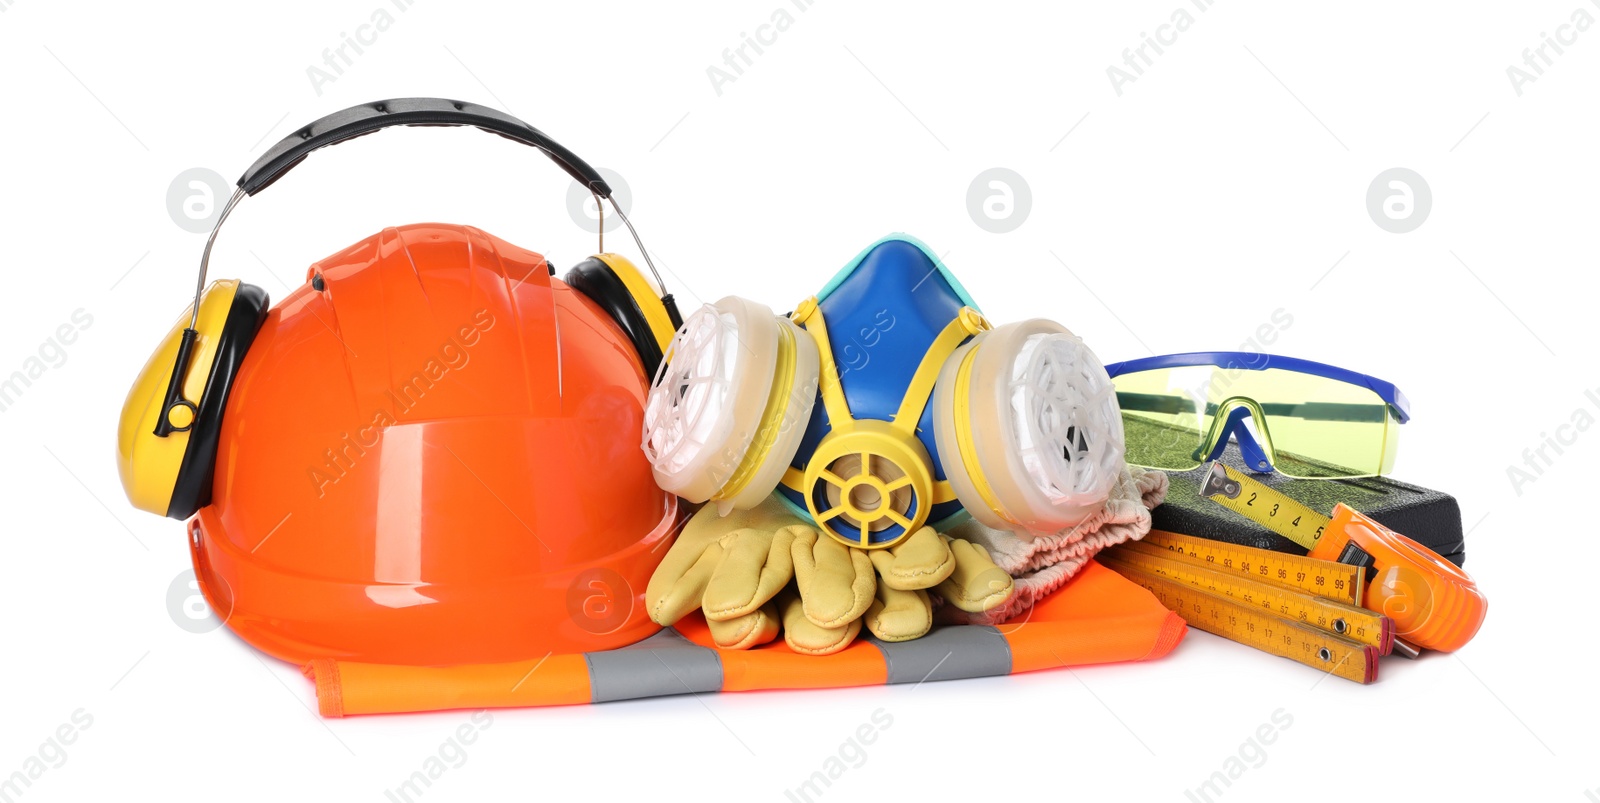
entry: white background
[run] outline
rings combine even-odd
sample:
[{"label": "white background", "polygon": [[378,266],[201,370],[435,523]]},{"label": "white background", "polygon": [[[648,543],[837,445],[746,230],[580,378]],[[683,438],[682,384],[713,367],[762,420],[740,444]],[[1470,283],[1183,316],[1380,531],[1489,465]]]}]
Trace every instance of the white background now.
[{"label": "white background", "polygon": [[[989,4],[951,12],[924,3],[815,2],[732,82],[715,89],[706,71],[787,2],[474,4],[421,0],[402,13],[385,0],[278,3],[97,3],[0,0],[0,198],[6,289],[0,296],[0,376],[19,369],[80,308],[93,322],[0,418],[5,517],[0,552],[0,776],[18,770],[79,708],[94,720],[20,799],[383,799],[471,717],[468,712],[320,721],[309,682],[221,630],[197,636],[173,624],[165,593],[188,562],[180,524],[130,509],[113,466],[114,423],[128,384],[190,293],[202,240],[169,217],[165,193],[180,171],[204,166],[231,179],[293,127],[357,102],[417,94],[462,98],[513,111],[627,181],[634,219],[685,305],[737,292],[786,310],[877,236],[906,230],[939,250],[994,321],[1052,316],[1083,336],[1106,362],[1156,353],[1240,347],[1281,307],[1294,318],[1268,350],[1333,363],[1396,381],[1415,403],[1396,476],[1457,495],[1470,533],[1467,565],[1493,602],[1480,637],[1456,656],[1385,660],[1381,682],[1365,688],[1195,632],[1166,660],[922,686],[692,697],[559,709],[504,711],[424,798],[783,800],[881,707],[893,722],[821,799],[1184,799],[1280,709],[1293,721],[1223,796],[1229,801],[1370,796],[1583,801],[1599,787],[1591,544],[1599,431],[1559,430],[1571,443],[1535,481],[1515,488],[1506,471],[1572,419],[1600,418],[1595,350],[1598,29],[1581,33],[1519,95],[1506,72],[1590,0],[1483,4],[1291,4],[1221,0],[1203,13],[1184,0],[1073,6]],[[594,247],[564,206],[570,180],[529,151],[467,129],[393,131],[321,154],[240,210],[219,243],[214,276],[246,278],[280,298],[311,262],[389,225],[433,219],[474,224],[570,265]],[[1431,186],[1432,212],[1414,232],[1390,234],[1368,217],[1366,188],[1382,169],[1412,168]],[[966,211],[968,183],[991,166],[1016,170],[1032,190],[1028,217],[1010,234],[983,231]],[[1106,72],[1183,4],[1196,18],[1119,96]],[[319,92],[306,72],[383,6],[395,23]]]}]

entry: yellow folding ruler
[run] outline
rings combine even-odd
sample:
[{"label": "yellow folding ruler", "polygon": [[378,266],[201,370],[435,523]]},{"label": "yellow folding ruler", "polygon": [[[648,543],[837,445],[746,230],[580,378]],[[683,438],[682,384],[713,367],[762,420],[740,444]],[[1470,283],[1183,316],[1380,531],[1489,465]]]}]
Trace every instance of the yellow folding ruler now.
[{"label": "yellow folding ruler", "polygon": [[1162,603],[1194,627],[1281,657],[1285,657],[1343,678],[1365,684],[1376,680],[1380,652],[1377,648],[1263,612],[1260,608],[1162,575],[1144,571],[1118,560],[1120,547],[1102,552],[1098,559],[1155,595]]},{"label": "yellow folding ruler", "polygon": [[1393,622],[1381,614],[1310,592],[1298,590],[1290,584],[1256,579],[1243,573],[1215,569],[1212,564],[1152,545],[1132,541],[1117,548],[1110,558],[1120,566],[1155,574],[1224,596],[1268,614],[1377,648],[1381,654],[1389,654],[1393,645]]},{"label": "yellow folding ruler", "polygon": [[[1364,567],[1153,530],[1142,541],[1124,544],[1101,553],[1102,562],[1148,589],[1194,627],[1358,682],[1369,683],[1376,679],[1378,659],[1396,648],[1395,627],[1392,619],[1361,607],[1368,574]],[[1316,546],[1331,520],[1298,502],[1217,462],[1210,465],[1200,494],[1311,550]]]},{"label": "yellow folding ruler", "polygon": [[1140,542],[1203,561],[1208,567],[1286,586],[1327,599],[1359,606],[1364,598],[1366,572],[1356,566],[1201,538],[1153,530]]}]

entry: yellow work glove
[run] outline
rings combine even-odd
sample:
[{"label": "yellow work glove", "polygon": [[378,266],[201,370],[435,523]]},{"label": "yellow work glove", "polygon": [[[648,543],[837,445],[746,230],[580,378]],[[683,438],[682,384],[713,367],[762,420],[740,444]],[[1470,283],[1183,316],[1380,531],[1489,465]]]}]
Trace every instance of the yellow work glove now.
[{"label": "yellow work glove", "polygon": [[949,604],[968,612],[986,611],[1003,604],[1015,591],[1011,576],[996,565],[983,547],[936,533],[932,528],[924,527],[894,547],[871,551],[870,558],[881,579],[866,617],[866,626],[878,639],[891,642],[912,640],[926,634],[932,626],[933,602],[927,589],[932,589]]},{"label": "yellow work glove", "polygon": [[1010,576],[996,566],[982,547],[945,537],[925,526],[894,548],[867,551],[846,546],[825,535],[772,496],[753,509],[722,516],[710,505],[694,514],[653,575],[646,591],[646,603],[651,620],[668,627],[698,606],[703,610],[714,642],[724,649],[743,649],[771,642],[781,631],[792,650],[820,656],[844,649],[857,637],[863,624],[881,640],[902,641],[919,637],[931,629],[933,605],[928,588],[962,610],[975,612],[991,609],[1009,598],[1013,590]]},{"label": "yellow work glove", "polygon": [[[715,644],[725,649],[744,649],[769,642],[776,637],[782,622],[787,642],[798,651],[823,655],[847,647],[859,630],[859,619],[873,601],[874,581],[871,563],[865,555],[825,537],[772,496],[753,509],[720,516],[713,505],[703,508],[691,518],[651,578],[645,596],[650,618],[663,626],[671,625],[698,606],[704,611]],[[794,579],[798,590],[779,603],[773,599]],[[805,599],[803,610],[797,600]]]}]

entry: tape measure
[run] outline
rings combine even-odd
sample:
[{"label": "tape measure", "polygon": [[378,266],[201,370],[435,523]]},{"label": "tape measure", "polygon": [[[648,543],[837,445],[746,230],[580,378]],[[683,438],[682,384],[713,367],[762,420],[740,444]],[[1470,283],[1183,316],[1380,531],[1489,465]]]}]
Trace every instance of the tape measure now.
[{"label": "tape measure", "polygon": [[1200,496],[1209,499],[1294,542],[1309,551],[1313,550],[1331,522],[1330,518],[1257,481],[1249,479],[1241,473],[1219,461],[1213,461],[1207,471],[1206,479],[1200,490]]},{"label": "tape measure", "polygon": [[1161,531],[1153,530],[1138,543],[1157,547],[1204,562],[1209,568],[1236,573],[1259,580],[1293,588],[1318,597],[1356,606],[1363,604],[1367,573],[1356,566]]},{"label": "tape measure", "polygon": [[1231,572],[1214,568],[1202,559],[1171,551],[1152,544],[1129,542],[1112,551],[1110,559],[1120,566],[1157,575],[1187,584],[1199,589],[1229,597],[1265,613],[1379,649],[1379,655],[1388,655],[1393,647],[1394,627],[1389,618],[1369,610],[1290,587],[1256,579],[1243,572]]},{"label": "tape measure", "polygon": [[1155,531],[1142,540],[1107,549],[1098,556],[1106,565],[1151,591],[1162,603],[1196,628],[1365,684],[1376,680],[1378,658],[1401,646],[1411,656],[1420,647],[1450,651],[1464,645],[1480,629],[1487,603],[1469,576],[1430,550],[1341,504],[1328,517],[1216,460],[1207,467],[1200,495],[1305,548],[1309,554],[1300,556]]}]

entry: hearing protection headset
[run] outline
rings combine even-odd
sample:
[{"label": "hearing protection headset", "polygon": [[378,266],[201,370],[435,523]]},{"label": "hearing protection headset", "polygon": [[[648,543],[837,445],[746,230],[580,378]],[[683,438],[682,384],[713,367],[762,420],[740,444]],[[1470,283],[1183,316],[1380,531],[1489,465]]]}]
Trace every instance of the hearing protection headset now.
[{"label": "hearing protection headset", "polygon": [[[672,295],[665,293],[661,279],[631,222],[612,197],[612,189],[593,167],[536,128],[508,114],[479,105],[438,98],[406,98],[363,104],[329,115],[291,133],[265,153],[243,174],[209,235],[203,250],[193,303],[145,365],[125,401],[119,426],[119,467],[128,498],[138,508],[183,521],[210,502],[219,436],[230,387],[269,309],[269,295],[261,288],[230,278],[205,286],[211,253],[221,226],[244,196],[253,196],[272,184],[316,150],[394,126],[472,126],[538,149],[594,195],[602,216],[599,253],[580,262],[565,276],[566,283],[596,303],[621,329],[637,351],[646,376],[653,376],[682,320]],[[623,256],[604,252],[603,199],[608,200],[626,225],[654,277],[654,284]],[[321,275],[312,278],[313,287],[320,292]]]},{"label": "hearing protection headset", "polygon": [[[677,335],[646,402],[644,448],[660,487],[694,502],[715,501],[722,512],[753,507],[777,488],[788,502],[800,501],[816,525],[841,543],[860,548],[892,547],[928,522],[935,507],[954,501],[987,526],[1038,535],[1074,527],[1101,507],[1123,465],[1124,435],[1112,385],[1104,367],[1082,341],[1059,324],[1038,318],[993,328],[973,307],[951,298],[942,330],[935,328],[907,384],[889,389],[899,408],[875,418],[851,410],[832,343],[850,331],[832,332],[818,297],[806,298],[790,316],[774,315],[767,306],[730,296],[694,312]],[[907,241],[889,238],[887,247],[907,253]],[[919,423],[931,404],[931,434]],[[813,408],[819,396],[826,416],[814,419]],[[891,297],[877,297],[873,304],[894,305]],[[841,275],[862,265],[870,249]]]}]

